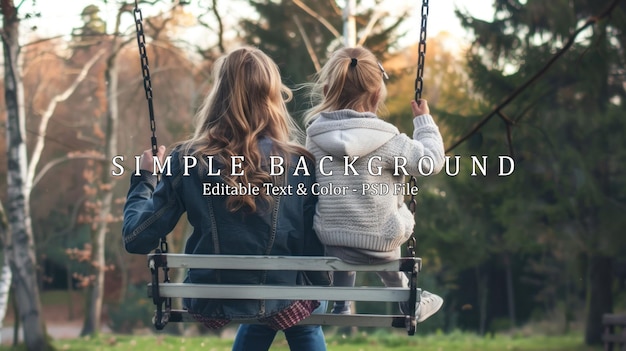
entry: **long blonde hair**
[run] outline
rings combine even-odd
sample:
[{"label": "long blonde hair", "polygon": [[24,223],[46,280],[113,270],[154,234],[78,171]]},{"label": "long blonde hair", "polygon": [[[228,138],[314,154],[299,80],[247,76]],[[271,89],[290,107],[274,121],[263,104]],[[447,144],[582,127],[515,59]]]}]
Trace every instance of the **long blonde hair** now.
[{"label": "long blonde hair", "polygon": [[304,122],[306,126],[321,112],[345,109],[352,109],[360,112],[369,111],[375,112],[386,96],[387,91],[383,79],[385,74],[373,53],[364,47],[347,47],[335,51],[317,75],[310,88],[312,108],[307,111],[304,116]]},{"label": "long blonde hair", "polygon": [[[266,137],[272,141],[272,155],[281,156],[287,163],[292,155],[310,155],[291,138],[301,133],[289,113],[285,103],[291,99],[292,91],[282,83],[278,68],[274,61],[260,50],[252,47],[243,47],[233,51],[217,60],[213,70],[214,85],[195,116],[196,128],[193,137],[182,143],[185,154],[190,154],[203,161],[203,166],[207,168],[206,155],[212,155],[224,168],[220,174],[225,183],[232,186],[252,184],[261,188],[259,199],[269,204],[273,199],[263,191],[262,184],[273,181],[267,169],[266,157],[259,148],[259,139]],[[226,203],[230,211],[236,211],[243,208],[254,213],[257,209],[257,196],[248,195],[229,196]],[[231,156],[244,156],[242,176],[229,174],[231,167]]]}]

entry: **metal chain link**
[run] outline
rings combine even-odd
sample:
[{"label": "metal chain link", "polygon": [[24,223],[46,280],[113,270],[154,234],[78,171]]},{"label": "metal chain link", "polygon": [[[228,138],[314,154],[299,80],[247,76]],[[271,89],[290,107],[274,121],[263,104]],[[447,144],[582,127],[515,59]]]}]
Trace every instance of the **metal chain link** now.
[{"label": "metal chain link", "polygon": [[[154,156],[158,155],[158,147],[156,135],[156,124],[154,115],[153,100],[153,96],[145,38],[143,26],[143,16],[138,4],[138,0],[135,0],[134,16],[135,20],[137,38],[137,42],[139,50],[144,89],[148,105],[151,136],[151,149]],[[153,292],[155,301],[156,309],[154,323],[155,327],[159,330],[163,329],[169,320],[171,308],[171,298],[163,298],[158,296],[158,292]],[[164,254],[168,253],[168,244],[164,236],[160,240],[160,247],[155,252]],[[169,271],[165,257],[162,267],[163,273],[163,282],[166,283],[170,282]],[[151,267],[153,279],[153,285],[158,290],[158,267]]]},{"label": "metal chain link", "polygon": [[[137,37],[137,42],[139,50],[142,74],[145,93],[148,104],[151,135],[151,144],[152,154],[156,156],[158,152],[158,147],[156,135],[156,124],[154,115],[152,86],[151,82],[145,37],[143,27],[143,19],[142,12],[138,5],[138,0],[135,0],[135,5],[134,14]],[[163,254],[168,252],[168,245],[164,237],[162,238],[160,244],[160,250]],[[166,282],[170,280],[166,272],[165,276]]]},{"label": "metal chain link", "polygon": [[[415,81],[415,96],[414,98],[416,102],[421,98],[423,90],[423,77],[426,52],[427,26],[427,21],[429,9],[429,0],[422,0],[420,35],[418,47],[418,56],[417,73]],[[408,254],[412,257],[416,257],[416,239],[413,232],[407,243],[407,248]],[[411,197],[408,206],[412,214],[415,215],[417,204],[414,191],[411,191]],[[417,180],[414,175],[409,177],[409,184],[410,190],[417,186]]]},{"label": "metal chain link", "polygon": [[429,9],[429,0],[423,0],[421,9],[421,18],[420,35],[418,47],[418,56],[417,73],[415,83],[415,100],[418,101],[421,97],[423,90],[423,79],[424,67],[426,52],[427,25],[427,21]]},{"label": "metal chain link", "polygon": [[158,149],[156,135],[156,125],[154,116],[153,99],[152,89],[146,45],[143,27],[143,18],[141,10],[138,6],[138,1],[136,0],[135,3],[134,15],[137,35],[137,41],[140,57],[144,88],[146,94],[146,98],[148,102],[150,125],[152,135],[151,138],[152,155],[157,155]]}]

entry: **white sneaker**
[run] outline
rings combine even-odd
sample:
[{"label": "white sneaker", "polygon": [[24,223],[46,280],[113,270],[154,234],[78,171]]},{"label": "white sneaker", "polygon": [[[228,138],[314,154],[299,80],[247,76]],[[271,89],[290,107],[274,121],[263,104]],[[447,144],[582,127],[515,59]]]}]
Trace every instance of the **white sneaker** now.
[{"label": "white sneaker", "polygon": [[421,323],[433,315],[442,307],[444,300],[440,296],[436,295],[424,290],[422,290],[420,297],[420,301],[416,308],[417,323]]},{"label": "white sneaker", "polygon": [[[416,309],[417,322],[421,323],[434,314],[440,309],[443,303],[443,299],[439,296],[424,290],[422,290],[420,296],[420,302],[417,304]],[[408,302],[399,302],[400,312],[403,314],[408,314]]]}]

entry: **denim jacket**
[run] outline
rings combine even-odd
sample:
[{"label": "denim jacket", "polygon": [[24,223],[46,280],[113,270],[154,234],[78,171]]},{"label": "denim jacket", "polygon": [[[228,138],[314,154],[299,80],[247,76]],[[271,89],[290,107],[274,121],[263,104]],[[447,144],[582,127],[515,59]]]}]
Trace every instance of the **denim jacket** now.
[{"label": "denim jacket", "polygon": [[[180,150],[176,149],[171,154],[171,174],[161,174],[161,181],[157,183],[157,177],[142,169],[140,176],[132,176],[125,206],[122,234],[126,250],[131,253],[146,254],[158,246],[160,238],[165,237],[176,225],[185,211],[193,230],[186,243],[184,252],[188,254],[227,254],[301,256],[320,256],[324,254],[323,247],[312,227],[317,198],[309,192],[315,180],[312,161],[306,160],[310,175],[304,175],[302,170],[294,176],[293,168],[285,171],[283,180],[292,188],[292,195],[277,195],[271,209],[254,213],[243,211],[229,212],[224,204],[228,195],[202,195],[207,183],[212,185],[224,183],[219,176],[207,175],[206,170],[199,172],[197,168],[190,168],[185,175]],[[189,269],[184,282],[197,283],[295,285],[303,284],[330,285],[331,281],[329,272]],[[230,319],[241,318],[264,318],[279,312],[290,305],[290,300],[230,300],[184,299],[183,304],[188,311],[210,318]],[[259,143],[260,148],[268,157],[271,149],[271,141],[265,137]],[[295,192],[299,183],[303,183],[308,192],[300,195]],[[212,175],[219,169],[219,165],[214,165]],[[222,168],[221,172],[231,171]]]}]

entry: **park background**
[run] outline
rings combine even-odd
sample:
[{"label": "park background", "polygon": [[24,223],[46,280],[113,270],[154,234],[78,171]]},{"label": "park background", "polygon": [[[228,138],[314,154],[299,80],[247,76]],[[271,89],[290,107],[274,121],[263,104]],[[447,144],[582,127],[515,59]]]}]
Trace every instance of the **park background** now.
[{"label": "park background", "polygon": [[[519,1],[513,0],[455,1],[430,1],[423,95],[443,132],[448,156],[462,156],[458,175],[420,178],[417,200],[417,253],[425,262],[419,285],[442,296],[447,300],[441,312],[418,327],[418,334],[450,336],[460,332],[481,337],[499,335],[572,335],[579,345],[600,343],[602,313],[626,311],[625,164],[626,0]],[[145,257],[126,254],[121,243],[120,218],[129,175],[112,177],[110,160],[118,154],[130,159],[149,146],[151,134],[134,21],[134,3],[118,1],[77,1],[66,7],[55,2],[2,0],[3,71],[0,148],[0,195],[3,217],[2,235],[3,273],[0,277],[0,303],[5,327],[21,326],[26,333],[13,333],[34,351],[48,344],[43,335],[69,320],[79,335],[151,333],[152,306],[145,293],[149,275]],[[281,0],[277,1],[230,0],[192,1],[139,1],[142,11],[159,143],[169,145],[192,132],[192,115],[211,84],[208,74],[216,57],[244,43],[260,47],[279,64],[285,83],[293,89],[308,81],[333,50],[349,42],[364,45],[376,53],[390,76],[384,118],[410,134],[411,122],[409,102],[414,96],[422,1],[365,0],[353,2],[354,38],[343,12],[352,1]],[[184,219],[169,238],[170,252],[181,252],[187,228]],[[498,177],[498,155],[513,156],[516,171],[508,177]],[[289,107],[297,120],[308,103],[299,89]],[[471,155],[488,157],[486,174],[472,175]],[[357,304],[359,311],[386,312],[392,307]],[[183,329],[172,327],[167,333],[204,333],[189,325]],[[374,276],[359,277],[365,284],[380,284]]]}]

